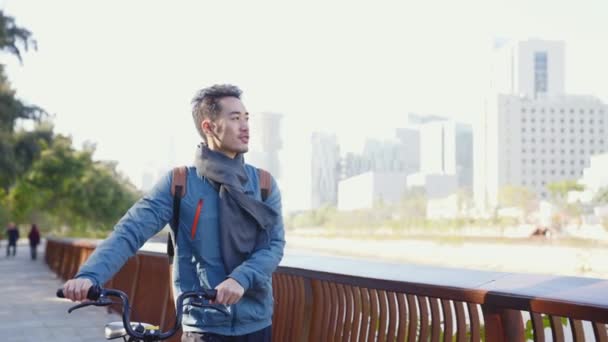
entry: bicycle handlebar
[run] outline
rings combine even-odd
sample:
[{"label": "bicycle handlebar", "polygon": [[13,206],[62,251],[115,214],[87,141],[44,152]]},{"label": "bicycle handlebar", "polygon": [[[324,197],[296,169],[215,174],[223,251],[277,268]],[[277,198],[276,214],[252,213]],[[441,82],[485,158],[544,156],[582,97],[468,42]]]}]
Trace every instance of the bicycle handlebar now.
[{"label": "bicycle handlebar", "polygon": [[[102,288],[98,286],[91,286],[88,291],[87,295],[87,299],[95,301],[96,300],[100,297]],[[65,298],[62,287],[61,288],[57,290],[56,295],[58,298]]]},{"label": "bicycle handlebar", "polygon": [[[87,293],[87,298],[96,303],[84,303],[75,307],[74,309],[89,305],[108,305],[112,302],[104,298],[111,297],[115,297],[120,298],[122,305],[122,321],[128,335],[137,339],[144,340],[150,340],[151,337],[154,340],[164,340],[169,338],[175,334],[181,326],[184,300],[188,298],[195,298],[200,300],[204,299],[211,300],[216,299],[217,291],[212,289],[203,289],[199,291],[184,292],[176,299],[176,315],[174,327],[165,332],[157,331],[147,332],[149,331],[139,332],[133,330],[130,320],[131,312],[131,308],[129,304],[128,296],[123,291],[112,289],[105,289],[99,286],[92,286]],[[65,298],[62,288],[56,291],[57,298]],[[208,305],[195,302],[189,303],[194,306],[203,306]]]}]

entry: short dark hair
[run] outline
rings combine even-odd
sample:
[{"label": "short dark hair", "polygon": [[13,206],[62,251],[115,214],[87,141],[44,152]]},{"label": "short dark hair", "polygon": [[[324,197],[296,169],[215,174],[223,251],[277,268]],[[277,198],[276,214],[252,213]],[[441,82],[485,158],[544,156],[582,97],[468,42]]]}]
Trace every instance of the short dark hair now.
[{"label": "short dark hair", "polygon": [[219,85],[215,85],[202,89],[196,93],[191,102],[192,106],[192,115],[196,128],[203,139],[207,139],[206,138],[201,126],[202,121],[207,118],[213,120],[217,119],[221,110],[219,103],[219,100],[225,97],[235,97],[239,99],[241,98],[242,91],[236,86],[228,84],[223,84]]}]

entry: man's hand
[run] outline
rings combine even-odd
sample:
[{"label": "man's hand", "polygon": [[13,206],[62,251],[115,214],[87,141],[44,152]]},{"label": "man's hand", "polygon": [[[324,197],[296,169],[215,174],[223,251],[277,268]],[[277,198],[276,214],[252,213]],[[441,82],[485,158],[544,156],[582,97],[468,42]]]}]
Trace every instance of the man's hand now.
[{"label": "man's hand", "polygon": [[213,304],[220,304],[229,305],[237,303],[240,300],[244,293],[244,288],[235,280],[231,278],[228,278],[217,286],[214,288],[217,290],[217,294],[216,299],[210,302]]},{"label": "man's hand", "polygon": [[91,280],[86,278],[81,278],[77,279],[72,279],[68,281],[64,284],[63,289],[64,297],[73,301],[82,301],[87,300],[87,294],[89,290],[93,284]]}]

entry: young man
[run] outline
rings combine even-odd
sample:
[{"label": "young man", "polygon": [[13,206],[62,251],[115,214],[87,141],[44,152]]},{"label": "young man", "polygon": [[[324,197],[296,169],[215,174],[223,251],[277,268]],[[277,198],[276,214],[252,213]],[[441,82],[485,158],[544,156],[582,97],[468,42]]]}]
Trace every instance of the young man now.
[{"label": "young man", "polygon": [[[273,179],[268,197],[262,201],[257,169],[243,162],[243,154],[247,152],[249,136],[248,113],[240,99],[242,90],[230,85],[216,85],[199,91],[192,101],[194,123],[204,142],[197,147],[194,166],[188,168],[186,192],[181,201],[180,216],[173,267],[173,285],[175,299],[181,292],[207,288],[216,288],[217,297],[213,304],[223,305],[226,310],[191,307],[184,308],[182,341],[270,341],[273,304],[271,278],[282,257],[285,244],[281,210],[280,192]],[[100,244],[75,277],[63,286],[65,296],[76,301],[85,300],[88,289],[94,284],[103,284],[119,270],[129,257],[135,254],[145,241],[164,227],[172,218],[173,197],[171,193],[172,174],[168,173],[151,192],[136,203],[118,223],[110,237]]]}]

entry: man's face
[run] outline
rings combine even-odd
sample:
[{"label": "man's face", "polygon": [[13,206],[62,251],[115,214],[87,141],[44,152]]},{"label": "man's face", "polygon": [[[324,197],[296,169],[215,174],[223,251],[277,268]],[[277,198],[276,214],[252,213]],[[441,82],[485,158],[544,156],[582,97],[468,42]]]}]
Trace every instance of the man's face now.
[{"label": "man's face", "polygon": [[[217,119],[213,120],[203,120],[202,125],[210,145],[218,151],[223,153],[233,158],[238,153],[244,153],[248,151],[249,133],[249,127],[248,122],[249,118],[249,114],[240,99],[233,97],[226,97],[219,100],[221,111]],[[214,141],[211,144],[210,140]]]}]

